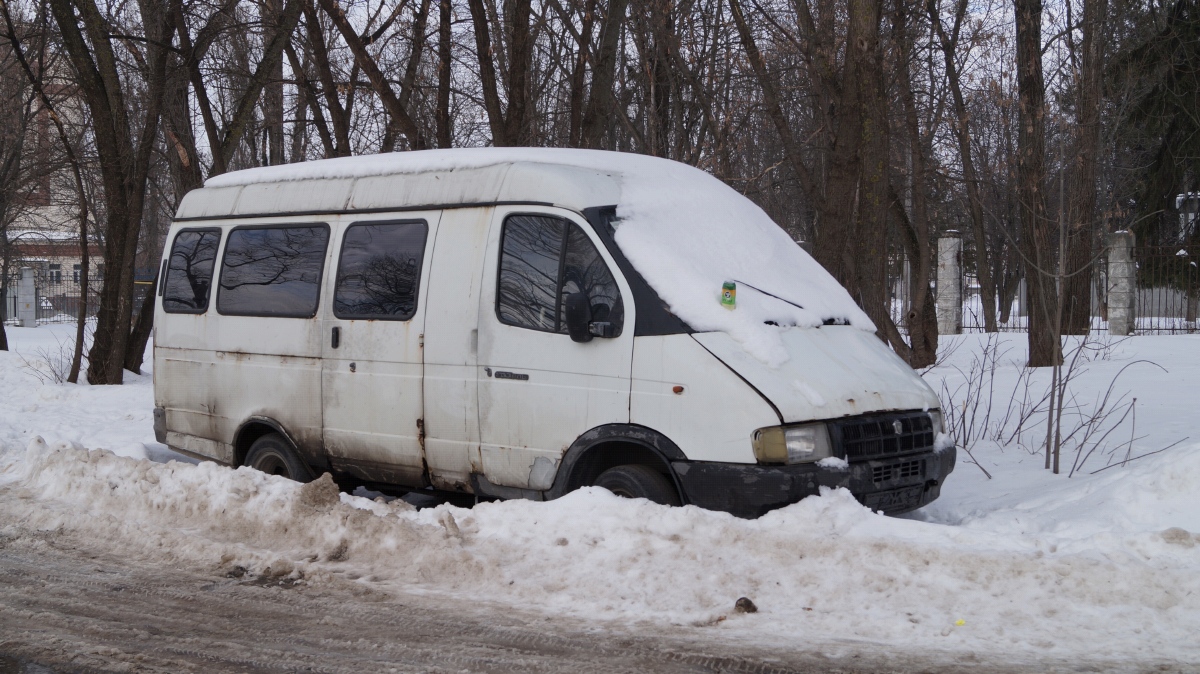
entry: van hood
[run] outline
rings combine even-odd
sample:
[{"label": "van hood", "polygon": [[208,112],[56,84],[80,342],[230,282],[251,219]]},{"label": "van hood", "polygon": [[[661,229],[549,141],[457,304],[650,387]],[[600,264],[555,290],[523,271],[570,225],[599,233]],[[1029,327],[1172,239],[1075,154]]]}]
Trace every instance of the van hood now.
[{"label": "van hood", "polygon": [[782,365],[773,368],[751,355],[726,332],[694,333],[693,338],[758,390],[776,407],[786,423],[822,420],[885,411],[936,409],[940,404],[935,392],[901,359],[873,334],[850,326],[826,326],[819,328],[777,328],[789,358]]}]

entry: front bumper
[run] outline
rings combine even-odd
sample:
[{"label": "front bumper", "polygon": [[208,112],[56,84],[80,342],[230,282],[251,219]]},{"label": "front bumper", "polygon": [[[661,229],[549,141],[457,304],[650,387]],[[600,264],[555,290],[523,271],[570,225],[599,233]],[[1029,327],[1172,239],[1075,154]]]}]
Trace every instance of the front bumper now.
[{"label": "front bumper", "polygon": [[814,463],[783,466],[681,461],[673,462],[672,467],[684,492],[685,502],[708,509],[728,512],[740,517],[755,518],[775,509],[795,503],[808,496],[819,494],[820,487],[846,488],[864,505],[887,514],[898,514],[919,508],[935,500],[946,477],[954,469],[957,451],[952,447],[941,451],[928,451],[884,459],[855,461],[846,469],[823,468]]}]

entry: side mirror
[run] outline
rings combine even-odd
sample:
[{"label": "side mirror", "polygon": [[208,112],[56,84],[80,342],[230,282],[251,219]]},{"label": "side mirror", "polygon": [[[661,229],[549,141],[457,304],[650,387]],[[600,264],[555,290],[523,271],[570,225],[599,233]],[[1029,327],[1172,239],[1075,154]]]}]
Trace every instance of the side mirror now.
[{"label": "side mirror", "polygon": [[590,300],[585,293],[577,292],[567,295],[565,302],[565,320],[568,333],[572,341],[582,343],[590,341],[592,337],[590,326],[592,315],[591,311]]}]

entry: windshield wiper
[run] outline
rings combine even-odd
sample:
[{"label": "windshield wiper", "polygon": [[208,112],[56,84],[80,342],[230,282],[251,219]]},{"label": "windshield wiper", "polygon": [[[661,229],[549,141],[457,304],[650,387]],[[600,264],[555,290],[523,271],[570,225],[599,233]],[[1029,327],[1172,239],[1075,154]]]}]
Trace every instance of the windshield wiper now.
[{"label": "windshield wiper", "polygon": [[776,299],[803,310],[804,307],[797,303],[778,296],[774,294],[756,287],[746,282],[734,279],[735,283],[743,285],[760,293]]},{"label": "windshield wiper", "polygon": [[[778,300],[800,309],[804,310],[804,307],[797,303],[786,299],[740,280],[734,278],[734,282],[745,286],[760,293]],[[849,325],[849,321],[844,318],[825,318],[822,323],[824,326],[835,325]],[[773,321],[767,321],[766,324],[771,325],[778,325]]]}]

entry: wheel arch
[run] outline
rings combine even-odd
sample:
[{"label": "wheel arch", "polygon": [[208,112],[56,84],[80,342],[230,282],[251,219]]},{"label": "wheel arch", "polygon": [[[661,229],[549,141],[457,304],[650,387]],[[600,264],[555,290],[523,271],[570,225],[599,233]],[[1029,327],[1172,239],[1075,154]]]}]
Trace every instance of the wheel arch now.
[{"label": "wheel arch", "polygon": [[252,416],[246,420],[239,426],[234,435],[234,448],[232,466],[236,468],[245,464],[245,460],[250,449],[254,442],[265,435],[272,433],[278,433],[288,443],[293,452],[300,456],[295,440],[291,437],[280,423],[268,417],[258,416]]},{"label": "wheel arch", "polygon": [[639,464],[648,465],[663,473],[675,488],[682,504],[687,505],[686,495],[671,465],[672,461],[686,461],[687,457],[677,445],[662,433],[650,428],[634,424],[608,424],[587,431],[573,442],[566,452],[560,464],[552,487],[544,493],[546,499],[554,499],[580,487],[589,485],[598,475],[609,468],[626,464]]}]

